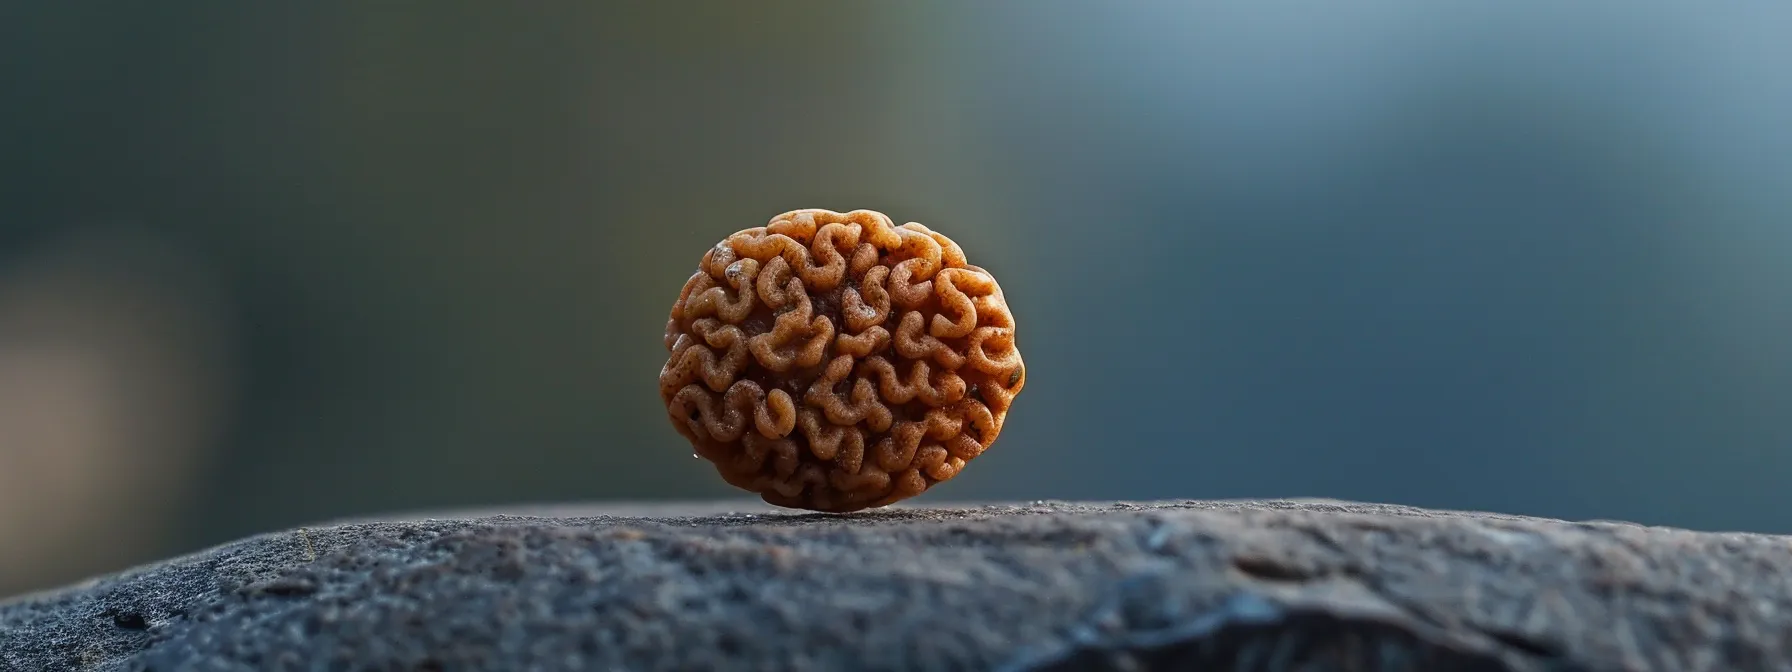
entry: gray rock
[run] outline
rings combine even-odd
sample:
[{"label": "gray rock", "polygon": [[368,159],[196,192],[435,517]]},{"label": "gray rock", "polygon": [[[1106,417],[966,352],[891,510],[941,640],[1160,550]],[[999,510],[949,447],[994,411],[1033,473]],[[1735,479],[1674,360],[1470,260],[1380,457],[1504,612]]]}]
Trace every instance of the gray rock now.
[{"label": "gray rock", "polygon": [[1001,504],[959,508],[900,508],[846,515],[635,510],[557,511],[554,516],[495,516],[401,522],[356,522],[261,536],[72,587],[0,603],[0,670],[253,670],[1187,670],[1792,670],[1792,539],[1322,501]]}]

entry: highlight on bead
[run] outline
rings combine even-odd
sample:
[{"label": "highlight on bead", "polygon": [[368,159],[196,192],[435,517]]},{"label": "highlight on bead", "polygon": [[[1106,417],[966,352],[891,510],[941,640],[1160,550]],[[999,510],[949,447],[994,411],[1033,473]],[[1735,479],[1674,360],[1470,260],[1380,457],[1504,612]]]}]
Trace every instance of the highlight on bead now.
[{"label": "highlight on bead", "polygon": [[1015,322],[995,277],[967,261],[964,251],[948,237],[915,222],[897,226],[880,212],[807,209],[780,214],[765,225],[735,232],[705,252],[671,308],[664,343],[670,355],[660,373],[660,391],[672,424],[729,484],[754,492],[773,505],[841,513],[886,505],[917,495],[953,477],[997,440],[1011,404],[1025,383],[1025,368],[1015,340]]}]

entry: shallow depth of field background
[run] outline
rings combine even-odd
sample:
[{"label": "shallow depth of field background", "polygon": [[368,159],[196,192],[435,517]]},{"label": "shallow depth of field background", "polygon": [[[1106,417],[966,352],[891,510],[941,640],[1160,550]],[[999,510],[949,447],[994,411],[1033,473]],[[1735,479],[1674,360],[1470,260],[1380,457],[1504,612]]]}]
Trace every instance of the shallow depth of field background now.
[{"label": "shallow depth of field background", "polygon": [[0,595],[46,587],[261,531],[379,512],[572,501],[736,497],[668,426],[655,390],[666,310],[703,251],[726,234],[799,207],[870,208],[945,231],[1001,280],[1017,317],[1029,381],[996,448],[916,504],[988,499],[1326,497],[1719,529],[1792,532],[1792,46],[1788,3],[1032,2],[968,3],[7,3],[0,7],[0,580]]}]

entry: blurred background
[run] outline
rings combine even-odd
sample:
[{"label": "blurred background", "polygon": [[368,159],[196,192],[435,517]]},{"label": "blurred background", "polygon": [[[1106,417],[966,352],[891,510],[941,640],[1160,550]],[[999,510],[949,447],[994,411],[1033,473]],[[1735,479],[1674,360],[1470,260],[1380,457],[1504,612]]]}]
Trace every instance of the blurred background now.
[{"label": "blurred background", "polygon": [[380,512],[582,501],[737,497],[667,424],[655,388],[666,312],[706,247],[795,207],[872,208],[945,231],[1001,280],[1019,322],[1029,381],[996,448],[917,504],[996,499],[1326,497],[1717,529],[1792,533],[1792,39],[1792,4],[1764,2],[941,2],[395,3],[0,3],[0,540],[0,596],[51,586],[261,531]]}]

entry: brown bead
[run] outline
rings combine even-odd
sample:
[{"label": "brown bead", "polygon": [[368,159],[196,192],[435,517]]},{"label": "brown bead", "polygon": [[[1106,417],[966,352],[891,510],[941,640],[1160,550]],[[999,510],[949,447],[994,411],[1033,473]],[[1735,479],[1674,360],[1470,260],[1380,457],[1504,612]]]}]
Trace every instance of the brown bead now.
[{"label": "brown bead", "polygon": [[778,215],[765,226],[738,231],[707,251],[671,309],[664,341],[671,354],[660,374],[661,395],[673,425],[726,481],[780,506],[838,513],[883,506],[918,494],[954,476],[996,440],[1013,399],[1025,384],[1025,368],[1015,342],[1015,323],[998,284],[986,270],[969,264],[956,242],[915,222],[896,227],[885,214],[863,209],[845,213],[810,208]]}]

